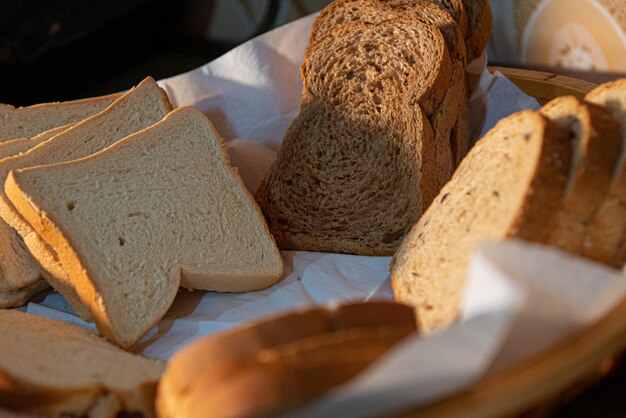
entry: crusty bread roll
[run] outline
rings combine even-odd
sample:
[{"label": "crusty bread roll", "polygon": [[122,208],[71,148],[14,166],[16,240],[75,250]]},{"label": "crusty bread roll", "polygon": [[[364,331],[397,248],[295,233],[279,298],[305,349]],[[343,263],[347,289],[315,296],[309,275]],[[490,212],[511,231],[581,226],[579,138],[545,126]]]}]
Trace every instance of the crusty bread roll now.
[{"label": "crusty bread roll", "polygon": [[158,388],[157,411],[160,418],[273,416],[301,406],[355,376],[383,354],[394,344],[416,330],[414,315],[412,308],[389,302],[347,304],[333,309],[316,308],[279,315],[248,326],[201,339],[178,352],[170,361]]}]

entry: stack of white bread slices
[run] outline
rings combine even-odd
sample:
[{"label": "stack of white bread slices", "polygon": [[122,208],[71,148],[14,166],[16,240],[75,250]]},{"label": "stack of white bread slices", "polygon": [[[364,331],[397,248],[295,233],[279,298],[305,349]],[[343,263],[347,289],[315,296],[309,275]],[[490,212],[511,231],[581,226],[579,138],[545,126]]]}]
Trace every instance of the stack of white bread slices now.
[{"label": "stack of white bread slices", "polygon": [[391,277],[396,299],[414,306],[421,330],[430,331],[450,325],[458,315],[471,252],[485,240],[515,237],[545,244],[616,267],[622,267],[626,261],[626,170],[624,158],[626,151],[626,80],[620,80],[597,87],[582,100],[571,96],[559,97],[544,105],[539,112],[523,111],[502,120],[471,150],[451,179],[403,241],[392,262]]},{"label": "stack of white bread slices", "polygon": [[262,181],[255,196],[281,249],[307,250],[374,255],[392,255],[405,235],[451,176],[454,170],[469,148],[467,63],[485,48],[491,26],[491,12],[488,1],[468,1],[467,6],[460,1],[360,0],[336,0],[320,12],[314,23],[301,69],[303,85],[300,113],[287,131],[276,160]]},{"label": "stack of white bread slices", "polygon": [[25,246],[36,261],[36,273],[19,283],[22,287],[49,283],[60,292],[83,319],[95,322],[101,334],[122,347],[129,347],[148,331],[168,310],[179,287],[218,291],[253,291],[273,285],[282,275],[282,259],[257,206],[230,162],[225,145],[207,118],[193,106],[173,110],[167,96],[151,77],[120,96],[102,111],[44,138],[30,140],[35,146],[16,155],[0,160],[0,180],[4,185],[0,193],[0,212],[7,232],[0,241],[14,247]]}]

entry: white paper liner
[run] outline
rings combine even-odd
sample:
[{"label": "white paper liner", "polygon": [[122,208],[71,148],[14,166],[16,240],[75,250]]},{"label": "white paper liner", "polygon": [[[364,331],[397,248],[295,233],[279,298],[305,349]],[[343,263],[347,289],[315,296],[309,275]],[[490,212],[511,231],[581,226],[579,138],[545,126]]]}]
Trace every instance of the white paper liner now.
[{"label": "white paper liner", "polygon": [[[579,327],[597,320],[624,295],[624,274],[544,247],[516,242],[488,243],[476,251],[469,273],[461,320],[449,329],[429,337],[412,336],[353,381],[306,408],[296,412],[294,416],[370,416],[398,411],[446,396],[467,386],[490,370],[499,370],[548,346]],[[175,106],[196,105],[210,118],[229,146],[232,159],[249,189],[254,192],[273,159],[288,126],[298,112],[301,89],[299,69],[314,15],[284,26],[246,43],[199,69],[160,82]],[[285,262],[285,276],[276,286],[257,292],[230,294],[181,291],[166,316],[133,350],[155,358],[167,359],[183,346],[204,335],[254,321],[260,317],[292,309],[349,300],[393,299],[389,278],[390,257],[372,257],[304,252],[282,252]],[[486,102],[486,112],[474,118],[484,118],[482,134],[501,118],[524,108],[539,108],[538,102],[522,93],[501,74],[488,74],[484,58],[469,68],[480,68],[480,82],[472,97],[472,108]],[[42,300],[27,306],[27,312],[81,325],[93,330],[94,326],[78,319],[60,295],[52,292]]]}]

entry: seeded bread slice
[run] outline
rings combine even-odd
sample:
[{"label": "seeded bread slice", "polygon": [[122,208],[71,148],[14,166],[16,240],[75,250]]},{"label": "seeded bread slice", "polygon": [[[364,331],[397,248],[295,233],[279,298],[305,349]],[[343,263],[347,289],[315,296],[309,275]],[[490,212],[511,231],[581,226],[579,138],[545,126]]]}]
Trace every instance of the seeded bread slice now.
[{"label": "seeded bread slice", "polygon": [[[395,100],[404,100],[399,94],[405,95],[412,104],[421,106],[427,114],[431,114],[441,102],[448,88],[452,69],[450,57],[442,33],[431,25],[420,21],[410,16],[404,16],[376,24],[370,24],[359,21],[337,26],[332,29],[307,49],[301,69],[305,95],[310,94],[321,97],[336,106],[344,106],[349,108],[357,104],[352,97],[356,95],[357,100],[362,90],[368,90]],[[401,74],[394,73],[394,67],[388,62],[400,60],[410,68]],[[404,86],[397,83],[400,78],[404,81]],[[391,55],[388,51],[395,51],[395,55]]]},{"label": "seeded bread slice", "polygon": [[[104,401],[117,406],[108,416],[115,416],[122,411],[140,413],[147,417],[154,416],[154,400],[157,383],[165,365],[159,361],[151,360],[123,351],[84,329],[65,323],[12,310],[0,310],[0,406],[16,413],[39,414],[46,416],[82,416]],[[90,412],[89,417],[97,416]]]},{"label": "seeded bread slice", "polygon": [[621,149],[618,162],[615,167],[608,193],[589,225],[585,236],[582,254],[585,256],[601,262],[607,263],[615,267],[622,267],[626,261],[626,255],[623,251],[619,252],[620,247],[626,249],[624,245],[626,241],[626,79],[620,79],[601,85],[589,93],[585,98],[590,102],[606,107],[620,124],[622,140]]},{"label": "seeded bread slice", "polygon": [[[4,184],[9,171],[14,169],[72,160],[83,157],[103,149],[126,136],[160,121],[171,109],[171,105],[166,95],[150,76],[137,86],[122,96],[102,112],[79,123],[20,155],[0,160],[0,184]],[[91,319],[87,310],[81,305],[73,291],[54,251],[45,244],[11,203],[2,189],[0,193],[0,215],[4,221],[18,232],[28,249],[40,265],[43,276],[52,286],[63,294],[76,313],[86,320]],[[5,234],[0,236],[0,242],[9,242],[14,246],[21,245],[14,237]],[[15,289],[33,284],[32,280],[13,284]]]},{"label": "seeded bread slice", "polygon": [[578,256],[582,249],[586,227],[608,192],[618,158],[622,143],[620,126],[606,109],[589,103],[585,103],[572,96],[562,96],[546,104],[541,110],[542,114],[569,131],[573,150],[573,158],[568,182],[563,199],[563,205],[556,214],[550,227],[551,235],[547,243]]},{"label": "seeded bread slice", "polygon": [[132,345],[163,316],[171,304],[180,285],[189,288],[220,291],[250,291],[265,288],[275,283],[282,275],[282,259],[255,203],[231,165],[224,145],[209,121],[194,107],[185,107],[172,112],[162,121],[88,157],[70,162],[11,171],[4,188],[14,205],[37,232],[56,252],[74,290],[93,316],[100,333],[124,348]]},{"label": "seeded bread slice", "polygon": [[394,256],[391,267],[391,280],[396,299],[416,308],[418,328],[430,331],[450,325],[457,317],[464,287],[465,276],[471,253],[483,240],[515,237],[544,243],[548,238],[547,225],[552,215],[560,206],[569,171],[571,151],[566,131],[537,113],[530,111],[523,111],[502,120],[476,144],[462,162],[451,180],[441,191],[433,203],[405,238]]},{"label": "seeded bread slice", "polygon": [[0,142],[20,138],[30,138],[50,129],[78,122],[103,110],[119,97],[119,93],[105,96],[73,101],[39,104],[26,107],[15,107],[5,104],[0,104]]}]

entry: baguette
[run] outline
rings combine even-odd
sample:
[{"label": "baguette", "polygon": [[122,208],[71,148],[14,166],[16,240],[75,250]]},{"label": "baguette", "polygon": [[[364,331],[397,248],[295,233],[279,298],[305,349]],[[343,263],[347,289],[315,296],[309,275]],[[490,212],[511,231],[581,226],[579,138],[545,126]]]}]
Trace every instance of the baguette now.
[{"label": "baguette", "polygon": [[248,326],[199,340],[178,352],[171,360],[159,385],[157,404],[158,416],[162,418],[207,416],[220,417],[273,416],[301,406],[355,376],[400,340],[416,330],[413,311],[408,307],[387,302],[349,304],[333,309],[316,308],[279,315]]}]

